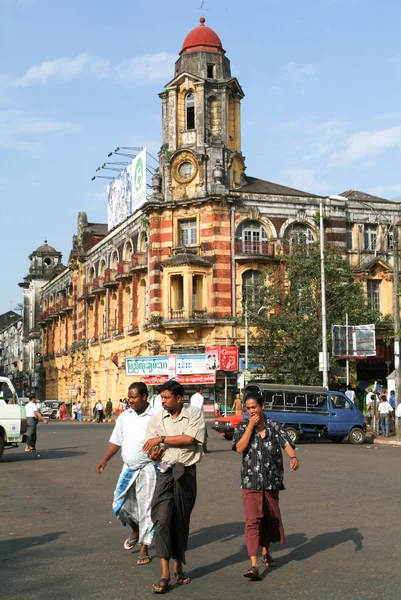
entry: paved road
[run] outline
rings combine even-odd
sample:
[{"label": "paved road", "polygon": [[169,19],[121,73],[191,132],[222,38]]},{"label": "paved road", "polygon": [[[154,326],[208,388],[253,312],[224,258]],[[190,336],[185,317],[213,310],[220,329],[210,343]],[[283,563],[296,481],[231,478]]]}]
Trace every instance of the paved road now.
[{"label": "paved road", "polygon": [[[242,577],[247,561],[243,535],[243,519],[238,482],[239,456],[231,451],[230,444],[210,430],[210,452],[198,469],[198,501],[193,514],[187,567],[194,579],[190,585],[173,589],[168,596],[194,599],[224,597],[234,600],[308,598],[308,600],[369,599],[399,600],[401,596],[401,448],[371,447],[324,443],[299,445],[301,467],[297,473],[286,471],[286,491],[282,493],[281,503],[287,537],[286,548],[274,547],[274,554],[279,560],[279,567],[269,570],[261,582],[249,582]],[[120,457],[115,457],[101,477],[95,473],[94,466],[101,457],[111,431],[111,425],[51,423],[39,427],[38,456],[24,454],[23,448],[6,451],[0,466],[0,596],[6,600],[144,600],[155,597],[149,589],[159,576],[158,560],[147,566],[136,566],[136,554],[125,551],[122,546],[125,532],[111,513],[110,499],[120,468]]]}]

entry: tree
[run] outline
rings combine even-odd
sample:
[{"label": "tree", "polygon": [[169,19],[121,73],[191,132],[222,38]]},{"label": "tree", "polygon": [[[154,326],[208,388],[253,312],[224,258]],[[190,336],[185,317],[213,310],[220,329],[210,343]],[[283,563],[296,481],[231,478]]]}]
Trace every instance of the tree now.
[{"label": "tree", "polygon": [[[247,301],[250,320],[257,327],[251,327],[251,343],[264,365],[266,370],[279,383],[319,385],[322,380],[318,362],[319,352],[322,348],[321,317],[321,294],[320,253],[318,244],[309,244],[293,248],[291,253],[283,256],[278,264],[264,272],[256,284],[245,289],[244,297]],[[345,259],[340,249],[332,245],[326,245],[325,252],[326,297],[328,348],[331,348],[331,326],[335,324],[344,324],[346,312],[351,325],[373,323],[384,329],[384,336],[388,337],[391,330],[391,317],[372,311],[361,284],[356,278],[355,272]],[[258,315],[258,309],[262,306],[267,307],[263,315]]]}]

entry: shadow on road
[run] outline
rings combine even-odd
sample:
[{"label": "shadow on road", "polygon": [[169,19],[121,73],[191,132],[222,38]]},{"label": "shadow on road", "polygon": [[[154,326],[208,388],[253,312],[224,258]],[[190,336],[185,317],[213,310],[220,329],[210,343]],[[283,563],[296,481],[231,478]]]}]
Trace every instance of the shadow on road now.
[{"label": "shadow on road", "polygon": [[88,454],[87,452],[76,451],[72,451],[60,449],[53,450],[46,450],[40,451],[33,453],[29,453],[7,454],[3,455],[2,459],[2,463],[9,463],[29,461],[54,459],[71,457],[76,456],[82,456]]},{"label": "shadow on road", "polygon": [[59,531],[45,534],[41,536],[23,537],[11,537],[7,540],[0,541],[0,556],[3,561],[12,558],[11,554],[18,553],[34,546],[41,546],[52,542],[58,539],[67,532]]},{"label": "shadow on road", "polygon": [[[357,528],[349,528],[340,531],[323,533],[308,540],[304,533],[290,534],[286,539],[286,548],[293,548],[290,552],[279,559],[276,570],[293,561],[299,561],[306,560],[317,554],[352,540],[355,545],[355,551],[361,550],[363,537]],[[229,542],[244,534],[244,523],[233,522],[201,529],[190,535],[189,542],[189,548],[197,548],[212,542]],[[195,578],[204,576],[248,559],[246,547],[243,543],[240,549],[235,553],[225,557],[218,561],[191,570],[191,576]],[[265,570],[262,574],[262,578],[268,574],[269,570]]]}]

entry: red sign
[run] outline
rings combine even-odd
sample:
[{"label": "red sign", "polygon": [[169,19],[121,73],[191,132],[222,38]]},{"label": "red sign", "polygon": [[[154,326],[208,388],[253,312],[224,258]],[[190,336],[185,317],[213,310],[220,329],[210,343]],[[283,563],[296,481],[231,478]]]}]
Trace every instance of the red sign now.
[{"label": "red sign", "polygon": [[179,375],[176,377],[177,381],[183,385],[188,384],[210,384],[208,383],[214,384],[216,380],[215,372],[211,374],[207,374],[187,375]]},{"label": "red sign", "polygon": [[[188,384],[214,384],[216,380],[215,372],[214,373],[201,375],[203,374],[189,375],[179,375],[175,378],[179,383],[183,385]],[[168,381],[170,377],[161,375],[159,376],[149,376],[141,377],[140,380],[147,385],[161,385]]]},{"label": "red sign", "polygon": [[140,381],[146,384],[147,385],[161,385],[167,382],[169,379],[168,375],[161,375],[157,376],[145,376],[140,378]]},{"label": "red sign", "polygon": [[206,347],[206,354],[207,364],[215,365],[215,370],[232,371],[238,371],[238,346],[215,346],[213,347]]}]

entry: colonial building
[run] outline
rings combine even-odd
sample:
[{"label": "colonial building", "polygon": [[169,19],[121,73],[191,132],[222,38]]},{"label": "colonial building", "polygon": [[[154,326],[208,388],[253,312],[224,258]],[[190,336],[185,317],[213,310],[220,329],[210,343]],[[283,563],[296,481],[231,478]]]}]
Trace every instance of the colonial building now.
[{"label": "colonial building", "polygon": [[[159,155],[159,166],[153,177],[153,192],[143,207],[109,232],[104,225],[88,225],[85,213],[80,213],[69,265],[41,288],[41,314],[43,365],[46,376],[46,397],[67,400],[79,394],[86,404],[90,393],[115,403],[126,394],[128,379],[123,371],[125,357],[205,352],[205,346],[237,344],[243,353],[244,333],[236,319],[242,310],[243,288],[252,284],[260,271],[265,269],[273,277],[281,256],[295,245],[307,245],[318,240],[317,218],[320,199],[317,195],[248,176],[241,144],[241,104],[244,94],[238,80],[231,75],[230,64],[219,38],[201,17],[200,24],[185,39],[174,69],[174,76],[160,95],[162,107],[162,143]],[[357,266],[373,306],[384,313],[392,313],[392,227],[398,216],[398,204],[351,190],[338,197],[324,199],[326,240],[341,247],[351,262]]]},{"label": "colonial building", "polygon": [[24,383],[24,379],[22,371],[22,317],[17,313],[12,310],[0,315],[0,376],[5,376],[11,379],[15,387],[19,392],[23,396]]}]

